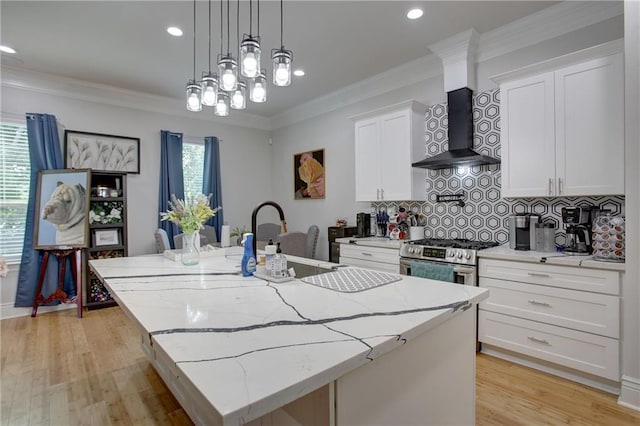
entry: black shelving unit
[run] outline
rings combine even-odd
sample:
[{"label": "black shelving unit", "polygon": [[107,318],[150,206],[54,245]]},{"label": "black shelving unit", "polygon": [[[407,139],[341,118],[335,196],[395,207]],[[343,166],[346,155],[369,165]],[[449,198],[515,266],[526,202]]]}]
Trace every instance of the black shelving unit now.
[{"label": "black shelving unit", "polygon": [[[85,258],[87,262],[92,259],[126,257],[128,253],[127,230],[126,179],[126,173],[91,171],[90,221],[90,239]],[[88,310],[98,309],[118,305],[96,275],[85,264],[86,276],[85,288],[86,294],[85,305]]]}]

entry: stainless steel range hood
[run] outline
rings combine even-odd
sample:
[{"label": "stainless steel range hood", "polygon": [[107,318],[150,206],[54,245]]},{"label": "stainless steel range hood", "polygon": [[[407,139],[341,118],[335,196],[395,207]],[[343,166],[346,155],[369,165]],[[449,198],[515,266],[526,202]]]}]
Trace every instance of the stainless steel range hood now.
[{"label": "stainless steel range hood", "polygon": [[472,100],[472,93],[471,89],[465,87],[447,93],[448,101],[448,134],[449,146],[448,151],[442,153],[411,164],[414,167],[432,169],[441,169],[452,168],[460,166],[473,166],[493,164],[499,164],[500,160],[495,158],[480,154],[473,150],[473,123]]}]

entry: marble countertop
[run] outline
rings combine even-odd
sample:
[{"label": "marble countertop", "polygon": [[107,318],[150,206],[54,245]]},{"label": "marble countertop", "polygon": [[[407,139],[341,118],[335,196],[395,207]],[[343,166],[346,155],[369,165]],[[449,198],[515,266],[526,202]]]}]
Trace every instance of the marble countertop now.
[{"label": "marble countertop", "polygon": [[[143,333],[148,334],[151,344],[168,354],[178,372],[194,385],[216,410],[220,423],[237,425],[259,417],[304,395],[379,357],[440,324],[488,295],[485,289],[405,276],[399,281],[357,293],[342,293],[307,284],[297,280],[277,285],[254,277],[242,277],[239,273],[240,255],[202,259],[198,265],[186,266],[158,255],[114,259],[91,260],[90,264],[119,304],[137,323]],[[322,262],[288,256],[291,261],[327,266]]]},{"label": "marble countertop", "polygon": [[334,241],[341,243],[347,243],[360,245],[365,246],[386,248],[395,249],[399,249],[401,245],[406,240],[393,240],[389,238],[383,237],[365,237],[361,238],[355,237],[346,237],[342,238],[338,238]]},{"label": "marble countertop", "polygon": [[481,250],[477,252],[479,258],[517,261],[535,263],[542,263],[554,265],[569,266],[575,266],[587,268],[608,270],[625,272],[625,263],[618,263],[593,260],[592,256],[571,256],[556,252],[523,251],[511,249],[508,243],[503,245]]}]

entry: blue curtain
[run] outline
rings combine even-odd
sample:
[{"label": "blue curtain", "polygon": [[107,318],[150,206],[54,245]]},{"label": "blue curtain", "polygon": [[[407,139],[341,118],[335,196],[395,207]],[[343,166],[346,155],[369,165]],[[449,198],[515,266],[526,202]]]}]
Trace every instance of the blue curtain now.
[{"label": "blue curtain", "polygon": [[[183,142],[183,135],[180,133],[175,133],[163,130],[161,133],[161,155],[160,172],[158,213],[167,211],[169,207],[170,196],[173,194],[180,199],[184,199],[184,189],[182,160]],[[167,233],[171,247],[174,248],[173,236],[180,234],[179,227],[168,221],[161,221],[158,215],[158,227],[164,229]]]},{"label": "blue curtain", "polygon": [[[56,118],[52,115],[27,113],[26,117],[31,168],[30,185],[23,250],[18,280],[15,303],[15,307],[29,307],[33,305],[42,258],[44,252],[33,249],[34,228],[36,203],[37,177],[40,170],[62,169],[64,165],[60,146]],[[50,256],[43,285],[42,294],[46,297],[54,291],[58,284],[58,259],[54,256]],[[69,262],[66,271],[65,282],[63,288],[69,297],[75,297],[76,292],[71,276],[71,268]]]},{"label": "blue curtain", "polygon": [[[206,195],[213,194],[211,201],[211,207],[215,208],[219,206],[222,207],[221,175],[220,174],[220,158],[219,141],[217,137],[205,137],[204,169],[203,172],[203,193]],[[221,241],[221,228],[223,224],[223,210],[220,210],[215,216],[207,221],[208,225],[215,227],[218,241]]]}]

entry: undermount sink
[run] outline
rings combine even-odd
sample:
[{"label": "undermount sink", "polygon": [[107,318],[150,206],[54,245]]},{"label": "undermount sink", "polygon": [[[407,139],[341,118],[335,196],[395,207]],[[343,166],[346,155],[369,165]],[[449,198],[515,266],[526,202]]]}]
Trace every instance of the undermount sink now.
[{"label": "undermount sink", "polygon": [[299,279],[307,277],[326,273],[331,272],[336,270],[336,267],[330,268],[324,268],[314,265],[309,265],[301,263],[291,261],[287,261],[287,269],[294,268],[296,274],[295,278]]}]

